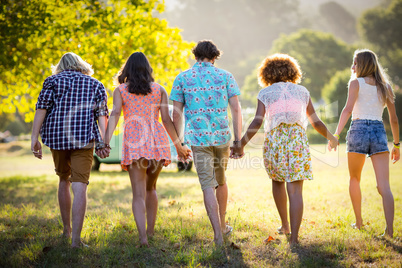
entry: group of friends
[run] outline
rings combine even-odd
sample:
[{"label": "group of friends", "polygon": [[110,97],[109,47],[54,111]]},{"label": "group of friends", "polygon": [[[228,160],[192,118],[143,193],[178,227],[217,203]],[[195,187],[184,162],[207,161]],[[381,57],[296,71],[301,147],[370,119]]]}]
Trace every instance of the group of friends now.
[{"label": "group of friends", "polygon": [[[191,68],[179,74],[174,81],[170,96],[162,86],[154,81],[152,68],[146,56],[141,52],[135,52],[126,61],[117,76],[117,86],[113,93],[113,108],[109,115],[106,90],[101,82],[91,77],[93,73],[92,67],[79,56],[71,52],[64,54],[56,66],[52,66],[53,74],[45,80],[37,101],[31,140],[31,149],[35,157],[42,159],[42,148],[39,138],[50,148],[59,180],[58,198],[65,237],[72,238],[71,247],[85,247],[81,237],[87,202],[87,190],[93,158],[93,150],[101,158],[108,158],[111,148],[109,143],[123,110],[124,126],[121,167],[129,173],[133,194],[132,209],[138,231],[140,246],[149,246],[148,238],[154,235],[158,204],[156,182],[163,167],[172,163],[168,135],[174,143],[180,160],[185,162],[193,158],[201,187],[206,211],[212,226],[215,245],[223,245],[225,237],[233,233],[233,227],[226,223],[226,214],[228,191],[225,173],[229,158],[238,159],[244,156],[244,148],[264,123],[265,136],[263,147],[264,166],[272,183],[272,192],[281,221],[278,233],[288,235],[288,240],[291,245],[297,244],[303,212],[303,180],[313,180],[311,157],[306,130],[308,123],[320,134],[328,140],[328,148],[336,150],[340,135],[351,115],[352,119],[346,140],[350,182],[349,191],[356,219],[351,227],[359,229],[363,227],[360,184],[362,170],[366,156],[371,158],[376,177],[378,192],[382,196],[386,225],[384,235],[393,237],[394,201],[389,182],[389,160],[396,162],[400,159],[399,127],[395,107],[395,97],[389,81],[374,52],[365,49],[354,52],[346,105],[342,111],[336,131],[333,135],[316,114],[308,89],[299,84],[302,78],[302,72],[297,60],[287,54],[273,54],[264,59],[258,70],[259,83],[263,87],[257,95],[258,104],[254,118],[242,137],[242,117],[239,99],[240,90],[232,74],[213,65],[222,53],[211,40],[202,40],[192,49],[196,62]],[[391,153],[388,148],[387,136],[382,119],[383,110],[386,106],[388,110],[393,139]],[[233,136],[229,126],[228,107],[232,114]],[[173,115],[169,114],[169,98],[173,103]],[[70,185],[74,196],[73,203],[70,193]],[[287,203],[289,197],[289,220]]]}]

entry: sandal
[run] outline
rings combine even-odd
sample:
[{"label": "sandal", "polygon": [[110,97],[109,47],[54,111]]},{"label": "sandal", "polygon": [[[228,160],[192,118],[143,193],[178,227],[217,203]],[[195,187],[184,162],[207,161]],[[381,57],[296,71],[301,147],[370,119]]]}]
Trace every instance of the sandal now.
[{"label": "sandal", "polygon": [[280,235],[287,235],[291,233],[286,233],[282,230],[282,226],[281,226],[277,228],[277,233]]},{"label": "sandal", "polygon": [[224,235],[228,236],[229,235],[233,232],[233,227],[232,227],[228,225],[226,225],[226,229],[224,233]]}]

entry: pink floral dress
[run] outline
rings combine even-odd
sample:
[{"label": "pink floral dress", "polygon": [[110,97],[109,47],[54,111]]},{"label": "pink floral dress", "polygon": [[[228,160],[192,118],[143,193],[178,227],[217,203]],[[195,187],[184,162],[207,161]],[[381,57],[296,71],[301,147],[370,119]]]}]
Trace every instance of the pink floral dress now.
[{"label": "pink floral dress", "polygon": [[308,123],[306,111],[309,100],[309,92],[302,86],[287,82],[279,82],[261,90],[258,95],[258,99],[264,104],[266,112],[265,115],[265,138],[263,151],[264,163],[267,173],[272,180],[284,182],[291,182],[301,180],[312,180],[311,158],[307,136],[305,130]]},{"label": "pink floral dress", "polygon": [[171,161],[170,146],[167,134],[164,128],[158,120],[161,100],[160,84],[152,83],[151,87],[152,92],[145,95],[138,95],[128,92],[127,84],[121,84],[119,88],[123,101],[124,126],[121,167],[126,170],[133,161],[142,158],[159,160],[163,160],[166,167]]}]

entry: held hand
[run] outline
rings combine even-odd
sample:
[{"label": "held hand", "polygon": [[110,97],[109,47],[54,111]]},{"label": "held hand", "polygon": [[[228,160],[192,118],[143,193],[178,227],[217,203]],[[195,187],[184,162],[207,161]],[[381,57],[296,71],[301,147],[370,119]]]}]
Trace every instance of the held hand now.
[{"label": "held hand", "polygon": [[36,139],[37,140],[32,140],[31,143],[31,150],[35,157],[39,159],[42,159],[42,148],[40,142]]},{"label": "held hand", "polygon": [[102,159],[103,159],[109,156],[110,152],[110,148],[104,147],[106,148],[100,149],[96,149],[95,151],[98,156]]},{"label": "held hand", "polygon": [[334,136],[332,136],[334,137],[329,140],[328,141],[328,149],[330,152],[333,148],[335,152],[336,150],[336,148],[339,144],[339,140]]},{"label": "held hand", "polygon": [[176,148],[178,155],[178,160],[182,162],[188,163],[192,158],[192,152],[186,145],[182,146],[180,145]]},{"label": "held hand", "polygon": [[395,164],[400,158],[400,149],[398,148],[393,147],[391,151],[391,159],[393,164]]},{"label": "held hand", "polygon": [[244,152],[243,147],[239,144],[241,143],[233,143],[233,144],[230,148],[230,158],[235,159],[239,159],[243,157],[244,156]]}]

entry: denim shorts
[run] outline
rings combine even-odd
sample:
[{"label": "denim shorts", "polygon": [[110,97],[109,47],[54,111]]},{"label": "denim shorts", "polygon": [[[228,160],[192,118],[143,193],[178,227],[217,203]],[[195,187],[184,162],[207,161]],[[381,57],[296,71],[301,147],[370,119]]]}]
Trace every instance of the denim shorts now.
[{"label": "denim shorts", "polygon": [[346,137],[347,145],[347,152],[351,152],[363,154],[366,154],[368,157],[374,154],[384,152],[389,152],[388,148],[386,132],[382,121],[374,120],[358,119],[352,121],[351,125]]}]

